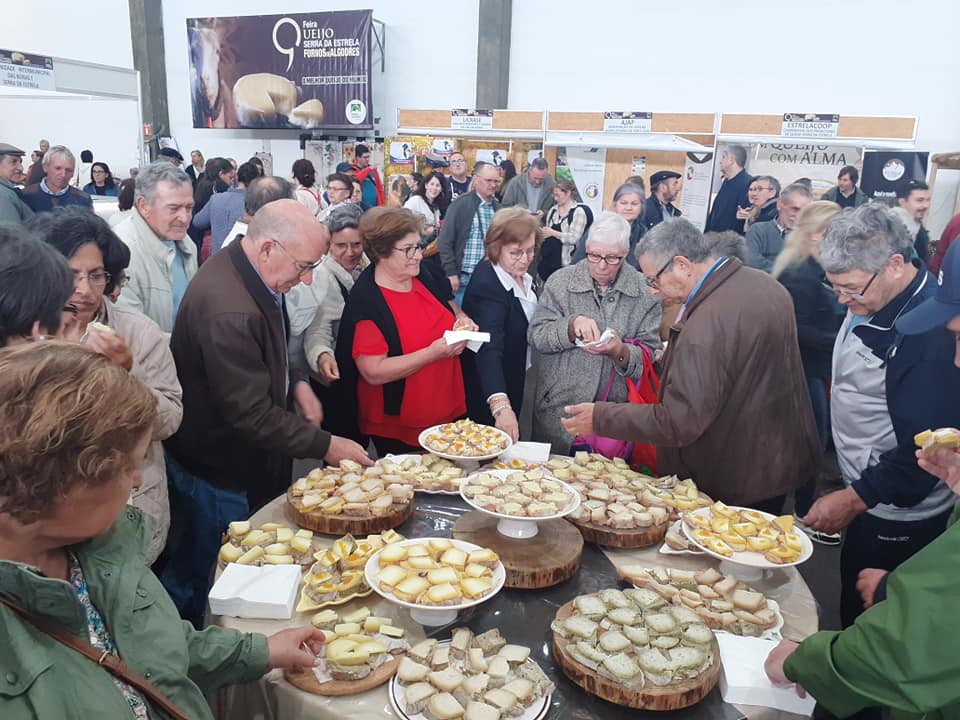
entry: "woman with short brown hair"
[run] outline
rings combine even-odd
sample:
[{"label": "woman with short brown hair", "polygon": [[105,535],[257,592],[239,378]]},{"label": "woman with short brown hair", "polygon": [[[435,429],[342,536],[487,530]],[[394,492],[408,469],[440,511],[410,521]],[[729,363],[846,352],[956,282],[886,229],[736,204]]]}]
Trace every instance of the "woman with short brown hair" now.
[{"label": "woman with short brown hair", "polygon": [[481,331],[490,333],[491,341],[482,345],[474,357],[466,356],[464,360],[468,409],[471,418],[481,423],[494,425],[508,433],[515,442],[519,439],[519,418],[524,389],[526,371],[530,364],[527,342],[527,330],[537,305],[537,299],[528,270],[541,245],[542,233],[538,219],[522,207],[512,207],[496,212],[485,237],[486,259],[478,263],[464,296],[464,311],[476,321]]},{"label": "woman with short brown hair", "polygon": [[[125,506],[130,493],[143,481],[140,471],[156,419],[156,399],[138,379],[106,358],[75,343],[48,341],[27,343],[0,351],[0,635],[3,639],[4,692],[0,693],[0,718],[100,718],[105,720],[160,717],[159,693],[186,718],[213,718],[203,694],[232,683],[253,681],[271,667],[312,666],[315,656],[299,648],[302,642],[322,642],[324,634],[312,628],[282,631],[268,639],[261,635],[213,627],[200,632],[181,620],[167,593],[144,563],[150,525],[138,509]],[[154,684],[152,695],[140,682],[128,682],[131,673]],[[129,672],[124,679],[113,671],[120,658]]]},{"label": "woman with short brown hair", "polygon": [[456,325],[476,330],[476,325],[455,305],[448,281],[422,261],[421,217],[406,209],[379,207],[366,211],[358,227],[365,251],[372,264],[359,275],[346,303],[336,345],[336,358],[346,392],[355,387],[357,415],[355,436],[372,438],[379,454],[403,452],[418,448],[418,436],[424,429],[465,415],[466,405],[459,357],[466,343],[447,344],[442,334]]}]

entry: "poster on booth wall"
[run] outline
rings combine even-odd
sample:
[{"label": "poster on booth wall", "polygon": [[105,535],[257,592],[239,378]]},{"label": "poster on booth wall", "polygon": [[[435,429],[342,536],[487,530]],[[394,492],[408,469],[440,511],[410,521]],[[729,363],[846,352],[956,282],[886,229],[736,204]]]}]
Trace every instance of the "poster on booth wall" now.
[{"label": "poster on booth wall", "polygon": [[705,227],[709,204],[713,163],[713,153],[686,153],[681,185],[681,193],[679,207],[683,216],[701,230]]},{"label": "poster on booth wall", "polygon": [[198,128],[277,128],[369,130],[373,128],[372,94],[370,81],[372,10],[359,10],[276,15],[187,19],[193,127]]},{"label": "poster on booth wall", "polygon": [[928,152],[867,151],[864,155],[860,184],[861,190],[872,199],[880,200],[892,205],[895,203],[897,189],[914,180],[925,181],[928,165]]},{"label": "poster on booth wall", "polygon": [[327,176],[335,172],[336,165],[342,162],[342,143],[338,141],[306,141],[304,149],[304,157],[313,163],[318,181],[324,184]]},{"label": "poster on booth wall", "polygon": [[837,184],[838,171],[845,166],[851,165],[860,168],[862,164],[862,151],[859,147],[810,144],[772,143],[753,146],[748,154],[747,169],[751,176],[768,175],[776,177],[783,187],[803,177],[811,179],[814,197],[818,197]]},{"label": "poster on booth wall", "polygon": [[590,207],[596,217],[602,210],[604,191],[604,180],[606,161],[606,148],[557,147],[556,180],[567,179],[575,185],[578,202],[582,202]]},{"label": "poster on booth wall", "polygon": [[388,206],[401,207],[416,188],[413,173],[427,174],[433,169],[427,161],[431,156],[433,138],[425,136],[388,137],[385,142],[385,157],[383,173],[383,179]]}]

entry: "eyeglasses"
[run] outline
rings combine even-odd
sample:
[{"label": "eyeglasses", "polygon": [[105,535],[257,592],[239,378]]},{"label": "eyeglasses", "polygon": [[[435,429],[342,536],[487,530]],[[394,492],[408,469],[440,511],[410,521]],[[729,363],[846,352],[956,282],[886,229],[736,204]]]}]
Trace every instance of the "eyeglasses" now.
[{"label": "eyeglasses", "polygon": [[90,287],[103,287],[111,280],[112,274],[106,271],[95,271],[87,274],[76,272],[73,273],[74,281],[75,286],[85,279]]},{"label": "eyeglasses", "polygon": [[101,169],[94,169],[93,171],[92,169],[92,174],[106,174],[106,171]]},{"label": "eyeglasses", "polygon": [[748,188],[748,192],[756,192],[769,191],[773,188],[767,187],[759,187],[756,186]]},{"label": "eyeglasses", "polygon": [[610,266],[615,266],[620,264],[623,260],[625,256],[613,255],[606,255],[606,256],[588,252],[586,255],[586,259],[591,263],[596,264],[603,262]]},{"label": "eyeglasses", "polygon": [[866,294],[873,283],[879,274],[880,270],[872,275],[870,279],[860,292],[855,292],[833,288],[832,288],[837,295],[847,297],[856,301],[860,301],[864,300]]},{"label": "eyeglasses", "polygon": [[535,249],[532,248],[528,250],[522,250],[518,249],[506,251],[505,253],[507,257],[515,261],[518,261],[525,257],[532,259],[535,254]]},{"label": "eyeglasses", "polygon": [[645,278],[645,281],[648,287],[655,288],[659,288],[659,279],[673,263],[675,258],[671,257],[660,269],[654,276],[653,278]]},{"label": "eyeglasses", "polygon": [[393,251],[402,253],[406,259],[413,259],[418,252],[422,254],[423,250],[419,245],[411,245],[404,247],[395,247]]},{"label": "eyeglasses", "polygon": [[287,250],[279,240],[272,239],[275,244],[293,261],[299,275],[311,272],[321,264],[322,258],[313,263],[309,263],[298,260]]},{"label": "eyeglasses", "polygon": [[449,160],[451,165],[457,164],[458,165],[462,164],[466,165],[466,160],[464,159],[457,159],[453,160]]},{"label": "eyeglasses", "polygon": [[349,190],[346,187],[340,186],[335,186],[327,185],[325,189],[329,192],[345,192]]}]

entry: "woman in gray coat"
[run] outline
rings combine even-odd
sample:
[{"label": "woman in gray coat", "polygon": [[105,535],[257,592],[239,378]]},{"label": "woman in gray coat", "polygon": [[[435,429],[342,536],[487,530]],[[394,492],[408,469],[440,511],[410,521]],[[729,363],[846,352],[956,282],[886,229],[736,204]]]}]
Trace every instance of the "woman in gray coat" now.
[{"label": "woman in gray coat", "polygon": [[[533,365],[535,380],[533,440],[551,443],[556,454],[569,453],[572,438],[560,425],[563,406],[596,400],[606,384],[614,367],[619,377],[614,381],[609,397],[610,402],[626,402],[627,388],[624,377],[639,377],[643,367],[643,354],[640,347],[622,342],[624,338],[635,338],[654,350],[660,347],[659,327],[661,316],[660,303],[652,297],[641,274],[625,261],[629,251],[630,225],[614,212],[603,212],[591,226],[586,245],[586,260],[555,271],[546,284],[528,332],[528,341],[534,350]],[[602,345],[597,342],[608,328],[614,335]],[[598,344],[579,347],[577,342]]]}]

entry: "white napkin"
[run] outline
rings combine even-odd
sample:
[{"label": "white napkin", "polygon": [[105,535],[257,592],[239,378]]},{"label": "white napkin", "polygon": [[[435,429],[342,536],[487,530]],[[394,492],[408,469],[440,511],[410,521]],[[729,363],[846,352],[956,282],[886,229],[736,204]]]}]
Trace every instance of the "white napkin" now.
[{"label": "white napkin", "polygon": [[230,563],[217,580],[209,594],[211,612],[215,614],[258,619],[288,619],[292,617],[302,575],[301,567],[297,564],[285,565],[269,565],[260,567]]},{"label": "white napkin", "polygon": [[725,633],[717,633],[716,637],[719,644],[722,663],[720,686],[723,699],[728,703],[768,707],[805,716],[811,715],[816,701],[809,695],[805,698],[800,698],[793,687],[783,688],[772,685],[764,670],[763,664],[770,651],[777,646],[778,641],[761,638],[743,637]]},{"label": "white napkin", "polygon": [[500,456],[499,460],[505,463],[515,459],[519,459],[528,462],[548,462],[551,450],[551,443],[523,442],[516,442],[510,447]]},{"label": "white napkin", "polygon": [[467,348],[476,353],[483,343],[490,342],[491,337],[489,332],[478,332],[466,330],[448,330],[444,332],[444,339],[449,346],[460,342],[467,341]]},{"label": "white napkin", "polygon": [[575,343],[578,347],[585,348],[598,348],[602,347],[614,337],[616,333],[610,328],[606,328],[597,341],[589,342],[585,342],[576,338]]}]

